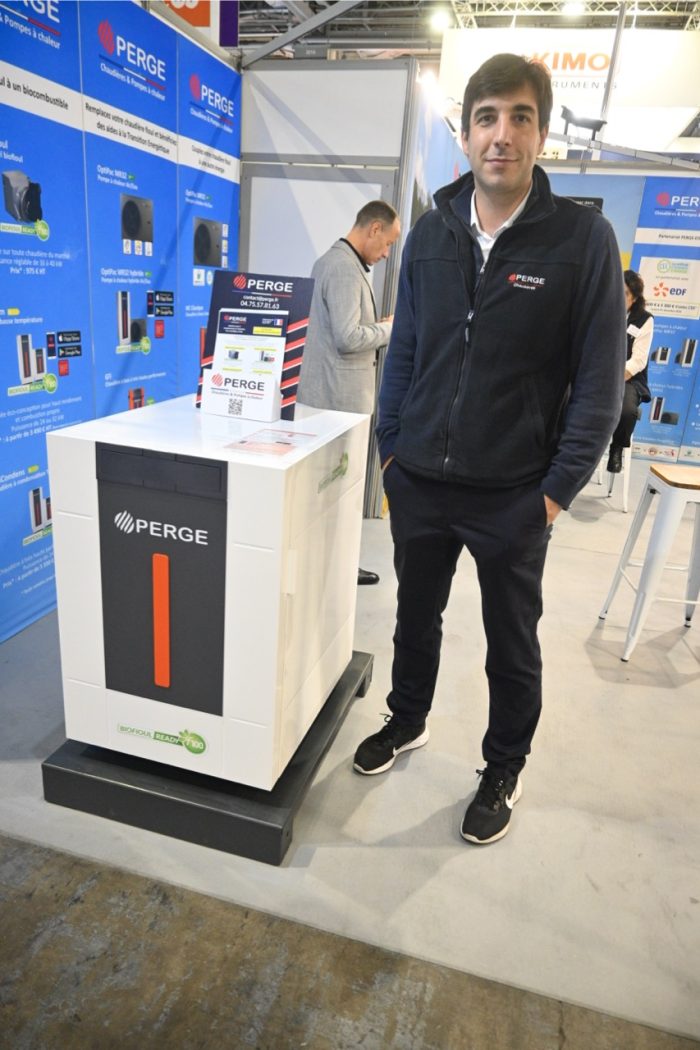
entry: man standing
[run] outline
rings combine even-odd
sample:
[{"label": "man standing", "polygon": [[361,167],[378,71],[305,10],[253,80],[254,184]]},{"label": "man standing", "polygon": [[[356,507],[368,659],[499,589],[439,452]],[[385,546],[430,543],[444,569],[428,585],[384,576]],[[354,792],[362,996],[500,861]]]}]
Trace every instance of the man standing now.
[{"label": "man standing", "polygon": [[489,721],[482,745],[486,766],[460,829],[464,839],[479,844],[494,842],[507,833],[512,807],[522,794],[521,775],[541,711],[541,659],[536,627],[542,611],[541,580],[552,523],[590,478],[620,413],[625,360],[625,318],[621,262],[612,229],[599,212],[553,195],[546,174],[534,163],[545,142],[552,103],[551,81],[546,67],[513,55],[497,55],[485,62],[467,83],[462,114],[462,144],[472,171],[436,193],[436,209],[419,218],[405,245],[395,319],[379,401],[378,439],[389,505],[399,587],[392,681],[386,725],[358,747],[353,768],[372,775],[391,768],[397,754],[428,742],[427,725],[438,669],[444,611],[459,556],[465,545],[476,562],[487,645],[486,671],[489,689]]},{"label": "man standing", "polygon": [[[391,247],[400,236],[400,223],[395,209],[378,199],[362,206],[348,235],[339,240],[314,264],[311,275],[315,282],[298,391],[298,400],[310,406],[324,409],[370,414],[374,412],[377,350],[388,343],[391,332],[392,316],[377,320],[377,311],[369,275],[371,266],[388,257]],[[373,584],[379,581],[378,574],[358,569],[358,584]]]}]

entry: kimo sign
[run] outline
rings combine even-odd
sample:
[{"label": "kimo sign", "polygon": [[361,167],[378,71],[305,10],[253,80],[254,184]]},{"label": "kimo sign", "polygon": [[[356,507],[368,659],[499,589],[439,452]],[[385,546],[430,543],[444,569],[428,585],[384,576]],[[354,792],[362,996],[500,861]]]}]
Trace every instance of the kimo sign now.
[{"label": "kimo sign", "polygon": [[[697,71],[700,66],[700,32],[625,29],[622,34],[617,66],[607,114],[607,121],[600,139],[609,144],[655,151],[700,152],[700,139],[678,141],[697,112]],[[611,66],[615,29],[603,30],[516,29],[512,30],[449,30],[444,34],[440,70],[440,88],[447,98],[462,99],[467,80],[488,56],[506,52],[525,56],[543,62],[551,72],[554,101],[549,131],[565,133],[561,107],[565,106],[579,116],[598,119]],[[581,134],[570,126],[569,135]]]}]

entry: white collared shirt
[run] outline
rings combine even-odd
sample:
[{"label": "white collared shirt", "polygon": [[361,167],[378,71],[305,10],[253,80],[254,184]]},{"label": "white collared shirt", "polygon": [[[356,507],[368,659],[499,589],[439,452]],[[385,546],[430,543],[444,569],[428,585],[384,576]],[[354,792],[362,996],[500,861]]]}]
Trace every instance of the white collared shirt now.
[{"label": "white collared shirt", "polygon": [[475,202],[475,192],[471,195],[471,225],[480,246],[483,257],[483,265],[485,266],[492,248],[499,235],[506,229],[513,225],[516,220],[524,210],[532,190],[532,186],[526,196],[511,214],[492,235],[485,232],[482,228],[479,220]]}]

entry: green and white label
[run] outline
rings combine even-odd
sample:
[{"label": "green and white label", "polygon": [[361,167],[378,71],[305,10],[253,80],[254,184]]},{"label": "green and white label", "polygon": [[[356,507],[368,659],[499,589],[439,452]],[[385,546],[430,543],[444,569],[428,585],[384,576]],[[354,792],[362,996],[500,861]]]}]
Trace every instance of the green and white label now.
[{"label": "green and white label", "polygon": [[173,733],[130,726],[119,722],[117,732],[129,735],[148,739],[175,746],[182,746],[189,752],[196,755],[202,754],[206,751],[207,745],[205,739],[199,734],[186,730],[177,733]]}]

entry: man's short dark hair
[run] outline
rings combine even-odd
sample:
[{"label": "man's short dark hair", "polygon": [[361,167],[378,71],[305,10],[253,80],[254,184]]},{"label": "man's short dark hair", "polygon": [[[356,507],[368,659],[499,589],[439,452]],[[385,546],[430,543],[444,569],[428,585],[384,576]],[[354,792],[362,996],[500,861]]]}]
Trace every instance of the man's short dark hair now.
[{"label": "man's short dark hair", "polygon": [[486,61],[470,78],[465,89],[462,111],[462,129],[468,136],[471,113],[475,102],[488,97],[509,94],[525,85],[531,86],[537,101],[539,131],[542,131],[549,123],[553,101],[550,72],[543,63],[513,54],[503,53],[494,56]]},{"label": "man's short dark hair", "polygon": [[361,208],[356,217],[355,224],[356,227],[366,227],[372,223],[378,221],[384,226],[391,226],[397,219],[398,215],[394,208],[389,204],[381,200],[376,200],[367,203]]}]

